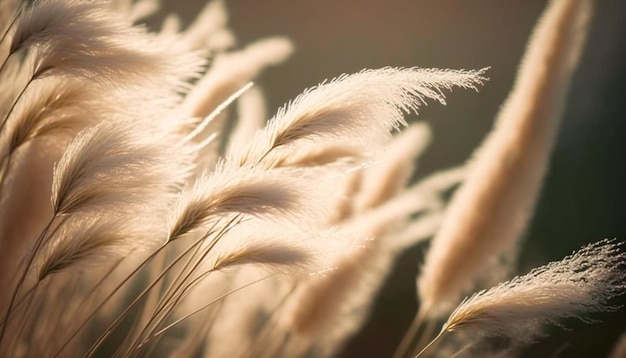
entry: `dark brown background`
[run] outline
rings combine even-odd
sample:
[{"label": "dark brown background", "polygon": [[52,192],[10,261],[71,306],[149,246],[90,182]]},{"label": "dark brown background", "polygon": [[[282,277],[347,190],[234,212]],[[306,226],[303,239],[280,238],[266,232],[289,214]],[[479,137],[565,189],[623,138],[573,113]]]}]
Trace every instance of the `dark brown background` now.
[{"label": "dark brown background", "polygon": [[[235,0],[228,2],[232,26],[242,44],[270,35],[286,35],[294,41],[298,52],[283,66],[269,70],[257,81],[266,90],[272,111],[305,89],[325,79],[367,68],[387,66],[409,66],[474,69],[490,66],[489,81],[479,93],[456,91],[448,96],[449,105],[444,107],[434,104],[422,110],[419,118],[430,122],[434,131],[434,143],[421,159],[418,177],[463,162],[486,134],[499,107],[510,89],[517,65],[533,25],[545,5],[545,1],[535,0],[504,1],[500,0],[416,0],[408,1],[340,0],[270,0],[266,1]],[[519,266],[522,272],[551,260],[559,259],[586,243],[609,237],[625,240],[626,170],[626,105],[623,100],[626,89],[626,1],[600,0],[592,32],[569,98],[565,118],[539,207],[527,236]],[[420,255],[416,248],[403,256],[392,279],[381,295],[369,325],[347,348],[346,357],[387,357],[410,320],[415,306],[414,280]],[[528,349],[524,357],[549,356],[560,349],[559,357],[604,357],[619,333],[626,328],[626,311],[597,315],[605,323],[589,325],[571,322],[572,331],[553,329],[549,338]],[[198,0],[174,0],[169,7],[188,19],[202,6]]]}]

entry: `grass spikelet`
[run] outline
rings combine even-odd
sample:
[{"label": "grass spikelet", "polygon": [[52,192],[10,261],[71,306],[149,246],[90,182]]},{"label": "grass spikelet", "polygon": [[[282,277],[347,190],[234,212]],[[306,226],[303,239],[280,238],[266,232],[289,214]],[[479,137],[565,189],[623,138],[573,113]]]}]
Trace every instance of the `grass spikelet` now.
[{"label": "grass spikelet", "polygon": [[[149,198],[154,192],[167,193],[182,185],[189,171],[188,162],[185,164],[184,149],[175,142],[176,137],[170,138],[162,133],[151,133],[150,129],[123,121],[112,121],[97,125],[84,131],[72,142],[55,168],[52,195],[52,203],[56,215],[65,214],[89,207],[112,204],[134,203],[141,198]],[[159,139],[181,148],[180,152],[174,153],[168,148],[164,147]]]},{"label": "grass spikelet", "polygon": [[435,213],[422,216],[408,224],[398,232],[390,235],[392,236],[389,240],[390,244],[399,249],[403,249],[414,246],[418,243],[431,238],[435,235],[440,226],[443,219],[443,214]]},{"label": "grass spikelet", "polygon": [[97,115],[88,116],[84,109],[87,107],[97,111],[97,103],[94,99],[94,91],[84,86],[78,86],[78,82],[52,80],[40,82],[29,100],[25,102],[23,106],[19,106],[15,113],[17,118],[13,121],[11,127],[6,129],[9,134],[8,145],[5,156],[10,156],[18,147],[35,138],[59,132],[65,132],[68,139],[88,124],[90,120],[97,119]]},{"label": "grass spikelet", "polygon": [[289,156],[282,156],[274,161],[272,166],[277,168],[284,167],[309,167],[322,166],[343,161],[350,162],[348,161],[358,162],[365,154],[360,146],[341,143],[339,144],[329,144],[310,149],[305,151],[298,151]]},{"label": "grass spikelet", "polygon": [[283,270],[293,275],[296,268],[302,265],[306,265],[306,262],[310,259],[309,255],[310,253],[305,250],[280,242],[271,242],[273,241],[261,242],[257,241],[238,248],[237,249],[222,255],[217,259],[212,270],[221,270],[245,264],[254,264],[260,267],[265,267],[272,271],[276,268],[279,269],[283,266]]},{"label": "grass spikelet", "polygon": [[69,269],[79,267],[83,271],[103,261],[114,260],[121,257],[128,252],[134,242],[136,243],[143,239],[136,228],[145,228],[145,225],[140,225],[137,221],[129,222],[127,217],[111,217],[107,218],[99,217],[87,219],[83,216],[78,215],[65,224],[48,242],[42,250],[42,257],[38,277],[40,281],[49,275]]},{"label": "grass spikelet", "polygon": [[[287,298],[279,320],[290,338],[281,354],[288,356],[301,356],[311,350],[316,351],[322,356],[333,356],[338,354],[350,336],[354,334],[368,317],[374,293],[380,288],[389,271],[390,263],[394,256],[390,253],[385,242],[379,238],[374,239],[351,241],[356,245],[344,250],[336,259],[333,269],[320,275],[315,275],[298,284],[292,294]],[[364,237],[358,234],[346,232],[354,238]]]},{"label": "grass spikelet", "polygon": [[521,343],[528,343],[540,334],[539,326],[545,324],[555,324],[563,318],[573,317],[588,321],[582,314],[593,312],[610,311],[618,308],[609,303],[610,299],[622,294],[626,285],[624,269],[626,255],[623,251],[623,245],[612,240],[605,240],[587,246],[558,262],[553,262],[491,289],[477,293],[457,307],[444,325],[442,331],[464,330],[468,329],[485,336],[507,336]]},{"label": "grass spikelet", "polygon": [[[165,89],[174,93],[188,87],[185,81],[194,76],[202,63],[193,54],[189,55],[172,51],[172,47],[166,52],[166,42],[159,42],[138,29],[132,27],[108,11],[108,3],[101,1],[92,1],[72,0],[68,1],[46,0],[36,3],[17,19],[11,44],[10,56],[24,49],[35,48],[36,54],[33,79],[62,73],[82,77],[116,86],[134,86],[137,82],[154,83],[155,79],[161,80],[165,78],[167,83],[161,82],[159,90]],[[152,72],[152,77],[143,75]]]},{"label": "grass spikelet", "polygon": [[253,237],[247,237],[243,234],[244,239],[239,239],[234,242],[227,237],[219,243],[212,249],[215,260],[212,266],[212,270],[220,270],[236,268],[242,265],[250,265],[268,272],[296,277],[299,273],[306,275],[321,269],[320,260],[324,255],[313,239],[303,240],[292,239],[285,237],[266,237],[258,234]]},{"label": "grass spikelet", "polygon": [[304,196],[298,182],[288,175],[245,168],[237,168],[226,163],[219,165],[215,172],[202,175],[193,186],[181,194],[174,212],[170,220],[170,240],[178,238],[193,230],[208,224],[213,220],[231,214],[245,214],[254,217],[273,217],[277,219],[281,216],[295,218],[295,214],[302,211],[304,203],[301,201]]},{"label": "grass spikelet", "polygon": [[[352,230],[358,230],[368,236],[378,237],[390,232],[394,225],[409,219],[411,215],[420,214],[436,215],[438,212],[440,215],[443,208],[443,200],[441,197],[441,192],[449,188],[450,185],[457,184],[461,180],[464,170],[458,168],[439,173],[423,180],[401,192],[377,206],[352,217],[351,219],[345,221],[343,225],[347,227],[352,227]],[[422,220],[417,218],[416,221]]]},{"label": "grass spikelet", "polygon": [[357,74],[342,76],[328,83],[324,83],[307,91],[279,111],[268,123],[265,129],[257,134],[249,146],[237,153],[232,153],[232,160],[237,163],[254,165],[263,161],[269,166],[276,162],[282,161],[295,142],[312,147],[335,141],[359,143],[366,152],[372,150],[389,138],[390,130],[406,124],[402,116],[402,111],[416,111],[421,103],[428,97],[443,102],[442,89],[450,89],[455,86],[466,88],[472,88],[481,83],[483,71],[461,71],[443,70],[383,68],[384,69],[363,71]]}]

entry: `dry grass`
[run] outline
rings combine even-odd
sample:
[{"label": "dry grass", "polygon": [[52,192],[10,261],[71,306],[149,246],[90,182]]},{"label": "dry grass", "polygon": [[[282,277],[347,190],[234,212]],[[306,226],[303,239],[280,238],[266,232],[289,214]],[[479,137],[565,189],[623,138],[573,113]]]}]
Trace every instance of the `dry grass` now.
[{"label": "dry grass", "polygon": [[[403,116],[432,101],[442,103],[452,88],[477,89],[486,81],[485,70],[449,70],[389,67],[344,75],[305,91],[267,121],[262,91],[248,84],[267,67],[282,63],[294,49],[284,37],[261,40],[237,50],[222,1],[211,2],[192,25],[181,31],[181,22],[174,14],[166,18],[158,34],[132,24],[158,11],[157,1],[42,0],[21,4],[8,0],[0,1],[0,64],[0,286],[0,355],[13,357],[142,356],[326,357],[336,355],[366,321],[374,299],[401,251],[435,236],[417,283],[422,306],[396,353],[397,357],[432,353],[447,332],[472,330],[474,339],[497,336],[512,340],[515,348],[541,334],[541,325],[558,324],[562,319],[615,308],[608,300],[624,292],[623,247],[615,241],[602,241],[568,257],[459,302],[492,260],[516,247],[536,203],[560,119],[560,109],[586,36],[592,1],[552,1],[531,42],[518,81],[488,139],[467,166],[443,171],[411,184],[415,162],[432,139],[429,127],[421,123],[408,125]],[[460,302],[438,335],[428,344],[440,313]],[[445,192],[462,182],[448,209]]]}]

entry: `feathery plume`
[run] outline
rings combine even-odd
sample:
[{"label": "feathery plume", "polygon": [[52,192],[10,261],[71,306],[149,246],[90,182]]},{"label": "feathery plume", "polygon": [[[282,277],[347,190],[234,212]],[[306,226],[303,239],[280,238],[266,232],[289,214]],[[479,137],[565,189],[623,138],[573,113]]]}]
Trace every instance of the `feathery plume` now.
[{"label": "feathery plume", "polygon": [[610,311],[618,308],[609,303],[610,299],[622,294],[626,285],[624,269],[626,255],[623,251],[623,245],[612,240],[604,240],[587,246],[558,262],[553,262],[491,289],[477,293],[458,306],[450,316],[442,328],[442,332],[469,329],[473,332],[486,336],[507,336],[521,343],[530,342],[540,334],[539,326],[545,324],[554,324],[564,318],[573,317],[588,321],[582,314],[591,312]]},{"label": "feathery plume", "polygon": [[464,88],[473,88],[482,82],[484,70],[478,71],[460,71],[444,70],[383,68],[378,70],[363,71],[357,74],[341,76],[328,83],[323,83],[307,91],[281,110],[268,123],[265,129],[257,134],[249,146],[239,152],[231,154],[233,162],[255,165],[261,162],[268,166],[283,160],[292,144],[297,141],[301,148],[308,146],[316,147],[322,143],[335,141],[357,143],[367,152],[375,149],[390,137],[390,130],[406,124],[402,116],[402,111],[417,111],[419,105],[429,98],[445,103],[441,90],[458,86]]},{"label": "feathery plume", "polygon": [[123,203],[133,204],[142,198],[150,198],[155,192],[164,194],[173,193],[174,188],[181,187],[189,173],[190,158],[185,158],[185,149],[178,144],[180,150],[176,153],[162,145],[167,142],[177,147],[176,137],[140,125],[123,120],[105,122],[84,131],[69,145],[65,153],[55,168],[52,190],[52,204],[56,215],[65,214],[90,207],[114,204],[121,208]]},{"label": "feathery plume", "polygon": [[364,262],[371,258],[376,245],[374,241],[364,242],[365,246],[353,248],[350,252],[340,259],[335,268],[321,275],[314,276],[304,284],[297,288],[295,293],[290,297],[282,314],[283,323],[295,333],[312,337],[316,337],[319,332],[330,325],[335,321],[347,297],[357,288],[364,276],[363,272],[365,267]]},{"label": "feathery plume", "polygon": [[[63,73],[117,86],[131,86],[136,83],[159,84],[154,90],[184,91],[189,85],[185,82],[195,76],[203,63],[194,53],[188,54],[177,51],[170,41],[157,41],[157,37],[149,37],[137,28],[133,28],[107,10],[108,2],[72,0],[68,1],[52,0],[44,0],[36,3],[21,15],[16,22],[11,44],[9,56],[28,48],[35,48],[35,63],[32,79]],[[153,76],[144,76],[150,72]],[[154,82],[164,80],[168,82]]]},{"label": "feathery plume", "polygon": [[73,217],[60,228],[54,236],[49,239],[46,245],[42,250],[40,267],[38,277],[40,281],[49,275],[74,267],[80,267],[84,270],[103,261],[112,260],[122,257],[129,252],[131,248],[140,242],[148,248],[146,237],[140,234],[146,229],[154,230],[154,226],[142,224],[137,220],[129,221],[127,216],[118,217],[109,215],[105,217],[101,216],[89,218],[82,215],[78,215]]},{"label": "feathery plume", "polygon": [[379,156],[373,159],[374,164],[364,169],[361,184],[361,189],[355,200],[359,211],[363,211],[381,204],[402,190],[407,184],[413,172],[415,159],[423,152],[430,142],[430,129],[426,124],[419,123],[411,125],[397,136],[384,148]]},{"label": "feathery plume", "polygon": [[282,241],[255,241],[248,243],[244,246],[220,255],[214,264],[213,270],[221,270],[245,264],[254,264],[258,267],[264,267],[281,269],[292,275],[293,275],[299,266],[305,265],[310,259],[310,252],[284,242]]},{"label": "feathery plume", "polygon": [[517,82],[497,119],[495,128],[471,161],[467,179],[452,200],[441,228],[431,245],[418,282],[420,300],[424,308],[434,313],[445,308],[462,294],[487,259],[517,245],[531,214],[538,196],[560,120],[563,100],[584,43],[591,11],[590,1],[551,1],[534,33],[519,71]]},{"label": "feathery plume", "polygon": [[160,9],[159,0],[138,0],[134,1],[120,0],[112,0],[111,5],[116,12],[127,15],[128,20],[132,23],[136,23],[149,17],[153,15]]},{"label": "feathery plume", "polygon": [[[407,220],[412,214],[423,214],[434,215],[443,209],[443,202],[439,195],[441,191],[446,189],[449,184],[456,184],[462,177],[463,172],[462,168],[436,174],[417,183],[381,204],[377,206],[345,220],[342,224],[345,227],[349,227],[353,230],[361,232],[365,235],[375,237],[379,237],[389,233],[393,224],[397,224],[403,220]],[[420,221],[422,218],[417,218],[414,223]],[[400,243],[396,243],[392,245],[400,245]]]},{"label": "feathery plume", "polygon": [[276,274],[287,275],[291,278],[305,277],[313,273],[325,270],[332,266],[334,257],[345,250],[351,248],[350,241],[340,237],[336,230],[327,230],[322,232],[289,229],[283,226],[277,227],[270,222],[254,223],[243,223],[237,232],[233,232],[227,235],[211,249],[210,257],[207,261],[212,270],[221,270],[225,268],[238,267],[245,264],[253,264],[258,269]]},{"label": "feathery plume", "polygon": [[270,38],[252,44],[239,51],[217,55],[210,69],[198,82],[185,98],[183,106],[192,117],[203,117],[209,114],[230,95],[257,76],[266,67],[279,64],[287,59],[293,51],[291,42],[284,38]]},{"label": "feathery plume", "polygon": [[[34,87],[32,96],[16,108],[15,114],[16,118],[3,133],[8,138],[3,138],[1,142],[6,143],[6,147],[2,149],[2,157],[11,156],[15,150],[30,140],[46,135],[50,135],[59,132],[64,132],[68,140],[87,125],[100,119],[97,113],[102,113],[101,102],[96,100],[94,89],[70,80],[51,79],[47,81],[41,81]],[[92,110],[94,114],[87,115],[86,109]]]},{"label": "feathery plume", "polygon": [[228,214],[239,213],[259,217],[265,216],[277,218],[281,216],[295,219],[306,207],[302,201],[305,196],[301,184],[285,173],[262,171],[246,168],[235,167],[226,163],[221,163],[212,174],[205,174],[198,178],[193,186],[182,193],[170,220],[170,240],[180,237],[191,231],[208,224],[213,220]]},{"label": "feathery plume", "polygon": [[228,14],[223,0],[216,0],[208,3],[198,15],[194,21],[182,34],[181,40],[185,43],[192,49],[206,48],[210,50],[224,50],[235,44],[235,39],[233,35],[226,26],[228,21]]}]

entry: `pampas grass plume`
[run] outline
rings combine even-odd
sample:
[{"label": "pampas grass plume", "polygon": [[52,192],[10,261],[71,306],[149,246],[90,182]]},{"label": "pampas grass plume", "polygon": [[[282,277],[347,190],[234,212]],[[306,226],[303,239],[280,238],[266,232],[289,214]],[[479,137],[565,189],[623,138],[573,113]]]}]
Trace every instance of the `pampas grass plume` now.
[{"label": "pampas grass plume", "polygon": [[486,336],[506,336],[518,342],[527,343],[541,334],[540,324],[554,324],[564,318],[573,317],[586,320],[583,314],[591,312],[610,311],[618,308],[608,303],[611,299],[621,294],[626,286],[626,275],[624,271],[626,255],[623,251],[623,245],[611,240],[604,240],[587,246],[558,262],[553,262],[491,289],[474,294],[455,309],[444,325],[442,331],[464,330],[469,329]]},{"label": "pampas grass plume", "polygon": [[538,25],[528,46],[527,52],[518,73],[517,82],[496,120],[495,128],[470,162],[467,179],[452,200],[441,228],[432,242],[418,281],[420,299],[424,310],[429,310],[433,313],[444,310],[466,290],[488,259],[517,246],[532,213],[559,126],[563,100],[583,46],[591,11],[591,1],[552,1]]}]

